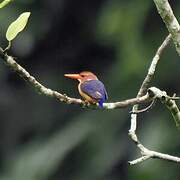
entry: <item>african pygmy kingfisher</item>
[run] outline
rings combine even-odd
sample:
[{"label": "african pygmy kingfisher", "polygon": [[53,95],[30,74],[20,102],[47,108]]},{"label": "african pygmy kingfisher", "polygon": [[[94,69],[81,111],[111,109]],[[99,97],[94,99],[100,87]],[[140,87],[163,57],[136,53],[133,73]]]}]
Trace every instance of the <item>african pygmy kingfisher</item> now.
[{"label": "african pygmy kingfisher", "polygon": [[64,76],[68,78],[75,79],[76,79],[79,81],[78,90],[80,94],[84,99],[86,101],[93,104],[96,103],[98,103],[101,108],[103,107],[103,103],[108,99],[107,93],[104,84],[100,81],[99,81],[96,75],[95,76],[92,72],[86,71],[84,71],[78,74],[65,74]]}]

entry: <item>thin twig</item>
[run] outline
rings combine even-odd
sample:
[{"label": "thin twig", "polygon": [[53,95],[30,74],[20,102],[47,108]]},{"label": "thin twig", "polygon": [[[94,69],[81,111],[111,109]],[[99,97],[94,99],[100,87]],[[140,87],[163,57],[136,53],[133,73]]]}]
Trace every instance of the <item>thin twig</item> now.
[{"label": "thin twig", "polygon": [[152,108],[153,104],[154,106],[155,100],[155,98],[148,106],[142,109],[137,109],[139,110],[132,112],[132,111],[129,113],[133,113],[137,114],[145,112],[151,108]]},{"label": "thin twig", "polygon": [[11,47],[11,41],[8,41],[8,46],[4,49],[4,53],[8,53],[6,52],[9,51]]}]

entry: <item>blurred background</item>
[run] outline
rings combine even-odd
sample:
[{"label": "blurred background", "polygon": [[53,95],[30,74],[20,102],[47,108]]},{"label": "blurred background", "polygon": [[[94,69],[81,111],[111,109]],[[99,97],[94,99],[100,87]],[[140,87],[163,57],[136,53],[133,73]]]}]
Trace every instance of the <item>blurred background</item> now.
[{"label": "blurred background", "polygon": [[[17,62],[24,67],[44,85],[50,88],[67,94],[73,97],[79,97],[77,90],[77,82],[63,77],[63,73],[75,73],[85,70],[89,70],[95,73],[105,83],[109,96],[109,102],[135,97],[140,86],[147,72],[148,67],[157,49],[168,33],[161,19],[158,14],[153,1],[133,0],[53,0],[31,0],[27,1],[16,0],[0,11],[0,47],[6,47],[5,33],[10,23],[16,19],[22,12],[31,11],[31,16],[27,27],[14,41],[10,54],[17,58]],[[67,105],[50,98],[40,95],[29,85],[0,61],[0,82],[1,86],[0,95],[0,180],[120,180],[168,180],[172,179],[179,180],[180,176],[179,165],[161,160],[149,160],[135,166],[129,166],[127,162],[140,156],[139,152],[128,136],[128,131],[130,124],[130,112],[131,108],[108,111],[102,110],[83,109],[75,105]],[[138,118],[138,136],[145,146],[153,150],[180,156],[180,133],[176,127],[171,115],[166,108],[158,102],[150,111],[140,114]],[[180,71],[180,61],[172,42],[164,52],[151,85],[167,91],[171,96],[174,92],[180,95],[179,77]],[[171,0],[170,2],[178,19],[180,19],[180,1]]]}]

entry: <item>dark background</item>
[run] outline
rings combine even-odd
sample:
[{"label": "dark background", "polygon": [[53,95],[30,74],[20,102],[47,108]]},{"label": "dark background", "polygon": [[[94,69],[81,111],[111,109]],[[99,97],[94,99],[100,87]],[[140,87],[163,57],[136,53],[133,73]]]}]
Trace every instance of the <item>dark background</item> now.
[{"label": "dark background", "polygon": [[[27,1],[16,0],[0,11],[0,41],[1,47],[6,47],[5,33],[10,23],[16,19],[23,12],[28,11],[32,13],[26,28],[13,42],[10,54],[17,58],[17,62],[24,67],[44,85],[50,88],[67,94],[73,97],[79,97],[77,90],[77,82],[63,77],[63,73],[76,73],[86,69],[95,73],[105,83],[109,96],[109,102],[135,97],[140,86],[147,72],[148,67],[154,55],[156,50],[168,33],[152,1],[138,0],[58,0],[31,0]],[[180,180],[179,165],[161,160],[150,160],[134,166],[129,166],[127,162],[141,156],[128,136],[128,131],[130,124],[130,112],[131,108],[114,110],[110,111],[83,109],[75,105],[67,105],[50,98],[40,95],[29,85],[0,61],[0,180],[120,180],[160,180]],[[169,112],[161,103],[157,102],[150,111],[139,115],[137,132],[144,145],[153,150],[180,156],[180,134]],[[171,96],[174,92],[180,95],[179,77],[180,71],[180,61],[172,42],[163,54],[151,85],[167,91]],[[173,0],[170,1],[177,19],[180,16],[180,2]]]}]

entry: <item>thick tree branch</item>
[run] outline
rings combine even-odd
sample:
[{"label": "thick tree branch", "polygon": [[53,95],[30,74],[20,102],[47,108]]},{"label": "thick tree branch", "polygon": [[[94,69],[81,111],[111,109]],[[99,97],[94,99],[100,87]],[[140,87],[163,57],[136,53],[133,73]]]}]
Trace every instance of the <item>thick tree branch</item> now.
[{"label": "thick tree branch", "polygon": [[180,26],[176,18],[168,1],[169,0],[154,0],[154,2],[157,8],[158,12],[163,20],[169,32],[172,36],[172,38],[176,48],[176,50],[179,56],[180,56]]}]

